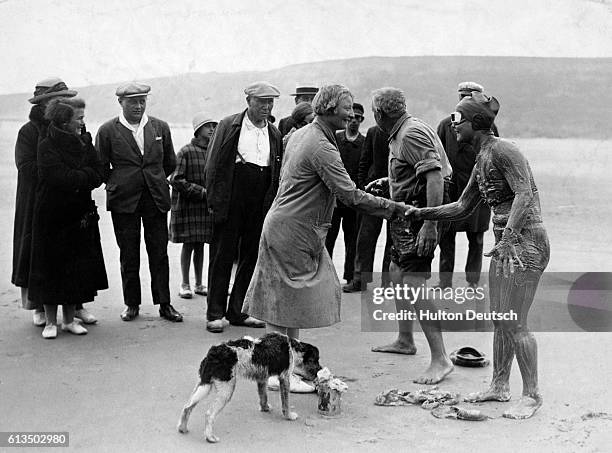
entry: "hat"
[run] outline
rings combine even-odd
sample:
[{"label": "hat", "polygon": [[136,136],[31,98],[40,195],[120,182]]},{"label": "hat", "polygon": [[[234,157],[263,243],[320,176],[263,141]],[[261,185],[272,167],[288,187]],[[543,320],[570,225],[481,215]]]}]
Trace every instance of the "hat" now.
[{"label": "hat", "polygon": [[318,93],[319,89],[318,87],[314,86],[314,84],[296,84],[296,86],[295,93],[292,93],[291,96],[310,95],[314,95]]},{"label": "hat", "polygon": [[458,84],[458,92],[461,94],[469,95],[473,92],[481,92],[481,94],[484,90],[484,87],[481,85],[477,83],[467,81],[469,82],[462,82]]},{"label": "hat", "polygon": [[63,96],[64,97],[73,97],[77,95],[77,91],[69,90],[65,83],[60,78],[52,77],[38,82],[33,93],[34,96],[27,101],[33,104],[37,104],[42,101],[55,97]]},{"label": "hat", "polygon": [[500,105],[496,98],[479,92],[473,92],[471,96],[465,97],[456,105],[456,110],[464,115],[468,121],[472,122],[472,127],[476,130],[489,130],[499,110]]},{"label": "hat", "polygon": [[150,93],[151,87],[145,84],[137,82],[128,82],[120,85],[116,90],[116,95],[120,98],[136,97],[141,96],[146,96]]},{"label": "hat", "polygon": [[211,118],[204,112],[197,112],[193,118],[192,123],[194,132],[198,132],[196,131],[202,126],[208,123],[213,123],[217,124],[218,122]]},{"label": "hat", "polygon": [[356,110],[360,112],[363,115],[365,111],[363,105],[359,103],[353,103],[352,108],[354,111]]},{"label": "hat", "polygon": [[260,82],[255,82],[245,88],[244,91],[247,96],[251,96],[261,98],[274,98],[280,96],[280,91],[276,87],[269,83],[264,81],[258,81]]}]

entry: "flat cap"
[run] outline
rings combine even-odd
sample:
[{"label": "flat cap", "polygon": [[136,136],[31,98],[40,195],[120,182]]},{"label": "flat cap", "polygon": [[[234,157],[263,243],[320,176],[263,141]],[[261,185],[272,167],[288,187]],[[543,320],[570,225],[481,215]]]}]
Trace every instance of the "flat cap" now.
[{"label": "flat cap", "polygon": [[252,84],[246,87],[244,91],[247,96],[250,96],[262,98],[275,98],[280,96],[280,91],[276,87],[269,83],[264,81],[259,81]]},{"label": "flat cap", "polygon": [[484,90],[484,87],[478,83],[474,82],[466,81],[468,82],[462,82],[458,84],[458,92],[461,93],[470,94],[473,92],[481,92],[481,94]]},{"label": "flat cap", "polygon": [[137,82],[128,82],[120,85],[116,90],[116,95],[120,98],[131,97],[146,96],[150,93],[151,87],[145,84]]},{"label": "flat cap", "polygon": [[210,117],[207,113],[203,112],[199,112],[194,115],[192,122],[194,132],[195,132],[202,126],[208,123],[213,123],[217,124],[218,122]]}]

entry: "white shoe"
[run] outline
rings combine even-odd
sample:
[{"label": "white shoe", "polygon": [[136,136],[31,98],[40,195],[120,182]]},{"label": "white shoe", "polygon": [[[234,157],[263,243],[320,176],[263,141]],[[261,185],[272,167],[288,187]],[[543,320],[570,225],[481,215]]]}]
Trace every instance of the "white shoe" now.
[{"label": "white shoe", "polygon": [[79,319],[85,324],[94,324],[98,321],[96,317],[85,309],[85,308],[77,310],[76,311],[74,317]]},{"label": "white shoe", "polygon": [[[295,393],[311,393],[315,392],[315,387],[302,380],[298,375],[292,374],[290,377],[290,392]],[[280,387],[279,379],[277,375],[269,377],[267,386],[269,390],[277,391]]]},{"label": "white shoe", "polygon": [[62,331],[66,331],[72,333],[76,335],[83,335],[88,333],[87,329],[80,324],[76,322],[72,322],[68,324],[66,324],[62,323]]},{"label": "white shoe", "polygon": [[45,326],[46,322],[46,319],[44,311],[34,311],[33,316],[33,324],[38,327]]},{"label": "white shoe", "polygon": [[48,339],[55,339],[57,336],[57,325],[46,325],[42,333],[43,338]]},{"label": "white shoe", "polygon": [[186,299],[190,299],[193,297],[193,293],[189,285],[187,285],[181,284],[181,286],[179,290],[179,297]]}]

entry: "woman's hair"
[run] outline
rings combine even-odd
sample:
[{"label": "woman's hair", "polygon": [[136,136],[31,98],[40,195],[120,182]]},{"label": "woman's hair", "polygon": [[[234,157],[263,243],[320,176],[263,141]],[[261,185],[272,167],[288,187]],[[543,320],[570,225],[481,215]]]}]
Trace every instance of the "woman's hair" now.
[{"label": "woman's hair", "polygon": [[296,105],[292,113],[291,117],[297,125],[304,123],[306,117],[314,112],[312,105],[308,102],[301,102]]},{"label": "woman's hair", "polygon": [[57,127],[61,127],[72,120],[75,110],[81,108],[85,108],[85,103],[83,99],[75,97],[71,98],[60,98],[52,99],[47,106],[45,112],[45,118]]},{"label": "woman's hair", "polygon": [[372,91],[372,106],[374,111],[381,112],[391,118],[398,118],[406,112],[406,100],[402,91],[396,88],[386,87]]},{"label": "woman's hair", "polygon": [[334,110],[338,105],[341,99],[345,96],[349,96],[352,104],[353,96],[347,87],[340,85],[327,85],[320,88],[318,92],[313,99],[312,104],[315,114],[319,116],[326,116],[333,115]]}]

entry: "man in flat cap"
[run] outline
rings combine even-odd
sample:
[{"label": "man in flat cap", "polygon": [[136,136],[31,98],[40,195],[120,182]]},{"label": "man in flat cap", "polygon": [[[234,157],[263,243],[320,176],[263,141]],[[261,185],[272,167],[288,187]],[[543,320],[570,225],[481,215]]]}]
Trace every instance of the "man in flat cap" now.
[{"label": "man in flat cap", "polygon": [[[18,172],[17,191],[15,210],[13,245],[13,268],[11,280],[13,284],[21,288],[22,303],[23,309],[34,310],[33,317],[33,323],[38,326],[45,326],[44,310],[42,306],[37,306],[28,299],[28,284],[30,272],[30,264],[33,210],[38,182],[37,151],[39,142],[46,138],[49,121],[44,117],[46,106],[50,100],[60,97],[75,97],[78,92],[69,89],[62,79],[56,77],[52,77],[40,81],[36,84],[33,97],[28,100],[33,105],[29,117],[29,122],[23,125],[19,132],[15,147],[15,160]],[[79,304],[76,308],[75,317],[88,324],[97,322],[96,318]]]},{"label": "man in flat cap", "polygon": [[[226,317],[230,324],[251,327],[265,327],[264,323],[242,312],[243,301],[257,261],[259,242],[265,216],[277,192],[282,156],[282,141],[280,133],[268,120],[276,98],[280,95],[278,89],[267,82],[255,82],[245,89],[247,109],[242,112],[223,118],[218,125],[211,141],[206,166],[206,189],[208,206],[213,215],[213,234],[210,249],[210,260],[208,278],[207,330],[217,333],[222,332],[224,327],[222,319]],[[233,262],[238,257],[238,265],[228,305],[227,296]]]},{"label": "man in flat cap", "polygon": [[461,100],[451,118],[459,143],[470,142],[479,156],[466,187],[456,202],[437,207],[419,208],[411,207],[407,213],[413,222],[461,219],[484,201],[493,209],[493,230],[495,237],[495,247],[484,255],[492,257],[489,269],[489,291],[491,312],[503,316],[503,320],[494,320],[493,375],[490,386],[487,390],[468,395],[465,400],[469,402],[497,401],[506,402],[511,399],[509,383],[512,363],[516,355],[523,383],[522,396],[514,406],[504,412],[504,418],[523,419],[531,417],[543,403],[538,384],[537,361],[537,343],[527,324],[527,319],[541,276],[548,264],[550,253],[549,240],[542,221],[539,194],[528,162],[513,142],[495,137],[491,129],[499,108],[498,100],[478,92]]},{"label": "man in flat cap", "polygon": [[[290,95],[295,97],[295,106],[302,102],[306,102],[311,103],[319,89],[311,84],[297,84],[295,92]],[[281,136],[284,137],[296,124],[291,115],[288,116],[280,120],[278,128],[281,133]]]},{"label": "man in flat cap", "polygon": [[[465,231],[468,241],[468,253],[465,268],[467,282],[469,286],[476,287],[480,279],[482,264],[483,244],[484,232],[488,230],[490,219],[490,209],[484,202],[467,218],[450,224],[448,228],[444,230],[440,239],[440,260],[439,265],[440,279],[439,286],[443,288],[452,287],[452,283],[455,260],[455,233]],[[456,201],[466,186],[475,163],[476,152],[469,142],[458,143],[455,132],[452,127],[450,115],[439,123],[437,131],[453,170],[453,174],[447,185],[449,201]],[[463,82],[458,85],[459,101],[475,92],[483,92],[483,86],[474,82]],[[497,127],[493,124],[492,129],[493,133],[498,136]]]},{"label": "man in flat cap", "polygon": [[[444,179],[452,173],[442,145],[434,130],[424,122],[410,115],[406,110],[406,101],[402,90],[388,87],[375,90],[372,97],[372,108],[377,125],[389,134],[389,170],[388,185],[391,199],[419,206],[438,206],[443,202]],[[390,220],[390,228],[392,239],[390,274],[394,283],[403,287],[417,288],[424,287],[431,272],[431,264],[438,239],[438,222],[416,222],[397,217]],[[413,381],[422,384],[435,384],[442,381],[454,368],[445,350],[440,321],[431,321],[418,317],[430,348],[431,362],[427,370]],[[412,354],[416,353],[411,320],[398,321],[399,332],[396,340],[388,345],[372,348],[373,352]],[[398,297],[395,302],[398,313],[414,307],[418,313],[435,312],[435,305],[426,297],[420,296],[410,301]],[[377,186],[380,181],[375,181],[368,186]]]},{"label": "man in flat cap", "polygon": [[159,306],[159,316],[174,322],[182,322],[182,315],[175,310],[170,303],[169,280],[169,267],[167,251],[168,234],[167,213],[170,208],[170,195],[167,177],[175,170],[176,160],[169,127],[166,122],[146,115],[145,110],[150,86],[141,83],[129,82],[119,86],[116,91],[121,110],[118,116],[108,121],[100,127],[96,139],[96,146],[99,152],[105,169],[104,180],[106,184],[107,208],[111,213],[116,238],[120,251],[121,271],[125,308],[120,317],[125,321],[130,321],[138,317],[141,300],[141,289],[139,276],[141,224],[144,229],[144,236],[149,262],[153,303]]}]

